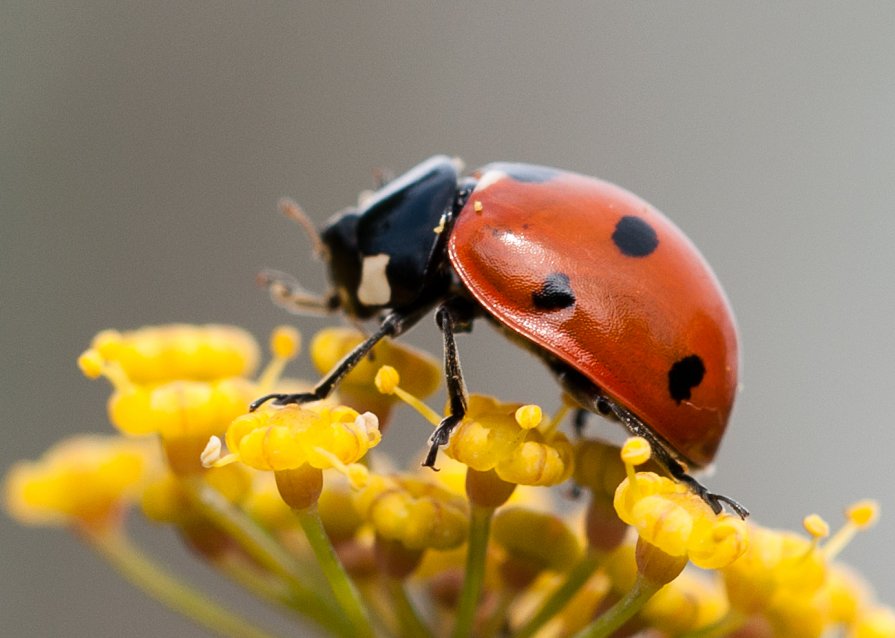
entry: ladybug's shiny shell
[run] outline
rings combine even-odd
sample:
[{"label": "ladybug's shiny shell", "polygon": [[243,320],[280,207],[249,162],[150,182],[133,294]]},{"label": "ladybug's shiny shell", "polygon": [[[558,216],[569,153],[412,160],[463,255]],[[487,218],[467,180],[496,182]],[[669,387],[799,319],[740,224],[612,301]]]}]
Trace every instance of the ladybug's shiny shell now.
[{"label": "ladybug's shiny shell", "polygon": [[496,321],[583,375],[611,399],[633,412],[682,459],[699,467],[709,464],[715,455],[730,415],[737,386],[738,360],[737,336],[732,311],[710,267],[687,237],[660,212],[636,196],[610,183],[568,172],[528,165],[501,163],[486,166],[477,173],[477,185],[454,222],[448,242],[448,258],[463,285]]}]

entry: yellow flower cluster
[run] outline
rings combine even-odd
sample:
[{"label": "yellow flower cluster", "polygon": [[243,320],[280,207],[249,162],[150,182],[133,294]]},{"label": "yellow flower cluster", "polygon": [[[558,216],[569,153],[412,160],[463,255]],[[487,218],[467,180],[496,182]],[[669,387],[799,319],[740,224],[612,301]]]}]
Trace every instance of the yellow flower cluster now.
[{"label": "yellow flower cluster", "polygon": [[[161,438],[172,467],[180,473],[199,470],[196,452],[201,451],[210,436],[223,432],[232,419],[245,412],[245,407],[259,392],[261,386],[247,377],[257,368],[259,347],[251,335],[238,328],[218,325],[196,326],[175,324],[164,326],[143,328],[125,333],[109,330],[99,333],[88,350],[79,359],[79,365],[87,377],[105,376],[114,386],[108,402],[109,419],[124,435],[135,436],[155,434]],[[280,329],[273,336],[274,343],[295,341],[293,348],[287,344],[275,352],[275,367],[295,356],[297,336],[290,337],[291,329]]]},{"label": "yellow flower cluster", "polygon": [[[342,382],[335,397],[301,405],[266,405],[249,414],[247,404],[264,393],[307,390],[309,383],[282,380],[285,365],[299,353],[300,335],[289,327],[275,330],[270,340],[271,362],[255,377],[260,348],[249,334],[234,327],[174,325],[100,333],[78,362],[85,375],[110,380],[109,419],[123,436],[82,436],[61,443],[36,462],[21,462],[10,469],[3,484],[6,512],[23,523],[71,526],[148,593],[212,629],[228,635],[267,635],[156,567],[128,544],[124,513],[137,502],[148,519],[175,527],[198,556],[258,597],[307,618],[330,636],[493,636],[602,638],[637,634],[654,638],[819,637],[838,631],[849,638],[895,638],[895,613],[875,600],[869,586],[835,559],[857,531],[872,525],[878,511],[871,501],[851,507],[844,528],[830,536],[827,524],[817,516],[805,517],[805,534],[768,529],[725,513],[718,515],[685,485],[645,469],[652,452],[644,439],[630,439],[622,449],[590,439],[570,440],[557,429],[570,407],[561,405],[552,419],[535,406],[471,394],[466,415],[455,428],[436,472],[421,468],[399,469],[379,449],[386,423],[400,402],[410,405],[435,427],[445,418],[420,399],[436,390],[442,374],[435,358],[385,339]],[[320,371],[329,369],[364,339],[356,330],[326,329],[311,339],[310,356]]]},{"label": "yellow flower cluster", "polygon": [[157,461],[154,448],[143,443],[114,436],[80,435],[63,440],[48,450],[39,461],[21,461],[9,469],[4,486],[5,506],[9,514],[21,522],[32,525],[103,525],[111,523],[126,507],[139,499],[147,478]]},{"label": "yellow flower cluster", "polygon": [[[619,485],[615,495],[615,508],[621,520],[635,528],[641,538],[672,556],[686,556],[695,566],[707,569],[717,569],[728,565],[741,556],[747,547],[746,523],[738,517],[723,513],[716,516],[706,502],[683,484],[649,472],[631,474]],[[648,445],[643,439],[633,438],[628,441],[622,450],[622,457],[630,467],[644,463],[649,459]]]}]

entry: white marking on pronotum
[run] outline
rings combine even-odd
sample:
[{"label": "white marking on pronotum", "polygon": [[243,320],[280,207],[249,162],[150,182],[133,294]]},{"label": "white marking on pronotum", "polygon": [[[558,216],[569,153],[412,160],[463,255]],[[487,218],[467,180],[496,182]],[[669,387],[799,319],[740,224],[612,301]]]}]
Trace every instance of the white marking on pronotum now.
[{"label": "white marking on pronotum", "polygon": [[363,258],[361,280],[358,287],[357,296],[361,303],[371,306],[382,306],[387,305],[391,297],[390,285],[386,273],[386,268],[390,258],[388,254],[383,253]]},{"label": "white marking on pronotum", "polygon": [[506,177],[506,173],[498,170],[488,170],[477,183],[474,192],[479,192],[487,188],[497,182]]}]

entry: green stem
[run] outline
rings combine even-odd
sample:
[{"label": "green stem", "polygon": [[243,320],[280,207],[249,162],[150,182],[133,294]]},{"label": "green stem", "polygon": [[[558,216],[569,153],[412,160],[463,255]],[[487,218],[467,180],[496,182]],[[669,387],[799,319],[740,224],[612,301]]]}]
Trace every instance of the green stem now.
[{"label": "green stem", "polygon": [[451,638],[468,638],[472,635],[476,609],[483,587],[487,549],[494,509],[473,504],[471,512],[465,576],[457,613],[455,626]]},{"label": "green stem", "polygon": [[386,582],[400,629],[399,635],[403,638],[432,638],[433,634],[431,630],[422,619],[407,592],[405,582],[397,579],[386,577]]},{"label": "green stem", "polygon": [[307,508],[294,510],[296,513],[318,563],[328,581],[337,601],[346,615],[356,637],[365,638],[372,638],[374,634],[368,613],[357,589],[346,572],[335,551],[321,521],[316,504]]},{"label": "green stem", "polygon": [[257,628],[241,617],[220,606],[212,600],[183,582],[141,554],[122,533],[112,531],[99,534],[89,532],[85,536],[93,548],[119,571],[127,580],[160,603],[218,634],[232,638],[271,638],[272,635]]},{"label": "green stem", "polygon": [[600,560],[595,552],[588,552],[573,568],[568,574],[565,580],[545,601],[535,615],[531,618],[514,634],[516,638],[529,638],[537,633],[544,625],[561,611],[584,584],[594,574]]},{"label": "green stem", "polygon": [[187,493],[206,517],[224,531],[250,555],[264,567],[285,580],[291,592],[291,606],[321,626],[338,635],[349,637],[354,635],[353,628],[348,624],[335,606],[318,592],[306,585],[306,568],[300,563],[263,529],[241,510],[233,505],[217,491],[200,479],[184,479],[183,484]]},{"label": "green stem", "polygon": [[661,586],[647,581],[638,575],[633,588],[619,601],[590,624],[572,638],[607,638],[633,617],[654,594],[661,589]]}]

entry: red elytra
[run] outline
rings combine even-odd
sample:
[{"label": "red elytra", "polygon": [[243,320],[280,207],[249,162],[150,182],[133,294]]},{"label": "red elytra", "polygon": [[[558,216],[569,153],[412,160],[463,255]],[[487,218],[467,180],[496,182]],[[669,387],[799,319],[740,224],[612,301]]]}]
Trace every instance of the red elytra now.
[{"label": "red elytra", "polygon": [[[324,400],[381,339],[402,335],[433,309],[443,336],[448,412],[431,437],[424,465],[434,468],[438,452],[467,413],[466,396],[454,334],[470,329],[475,319],[488,316],[506,333],[541,356],[581,410],[616,417],[629,432],[649,439],[657,463],[720,514],[725,503],[743,518],[749,512],[731,498],[711,492],[690,475],[680,461],[703,467],[714,459],[731,411],[737,384],[737,338],[732,314],[719,284],[698,251],[674,225],[646,202],[618,187],[599,180],[543,166],[509,163],[493,163],[463,178],[455,161],[436,155],[384,185],[357,209],[348,209],[330,219],[319,235],[309,232],[328,266],[331,289],[325,296],[314,296],[281,272],[264,275],[275,301],[297,312],[342,312],[356,320],[378,318],[378,327],[307,392],[264,395],[250,405],[253,410],[268,401],[281,404]],[[286,211],[307,230],[311,225],[295,206]]]},{"label": "red elytra", "polygon": [[738,367],[737,333],[731,308],[714,274],[694,245],[671,221],[645,201],[622,188],[591,177],[559,171],[545,179],[522,180],[508,175],[499,164],[486,167],[476,176],[480,179],[454,224],[448,243],[448,259],[462,282],[482,306],[505,327],[577,370],[609,397],[634,413],[682,459],[696,466],[706,466],[713,460],[726,426],[736,395]]}]

